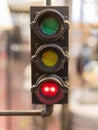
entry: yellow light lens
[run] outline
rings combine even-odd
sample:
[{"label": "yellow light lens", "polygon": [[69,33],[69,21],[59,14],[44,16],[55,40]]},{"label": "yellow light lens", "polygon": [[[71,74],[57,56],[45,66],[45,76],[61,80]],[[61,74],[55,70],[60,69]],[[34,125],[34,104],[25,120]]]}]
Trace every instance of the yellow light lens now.
[{"label": "yellow light lens", "polygon": [[56,52],[51,50],[49,50],[45,51],[42,55],[42,61],[44,65],[48,67],[52,67],[56,65],[58,61],[58,56]]}]

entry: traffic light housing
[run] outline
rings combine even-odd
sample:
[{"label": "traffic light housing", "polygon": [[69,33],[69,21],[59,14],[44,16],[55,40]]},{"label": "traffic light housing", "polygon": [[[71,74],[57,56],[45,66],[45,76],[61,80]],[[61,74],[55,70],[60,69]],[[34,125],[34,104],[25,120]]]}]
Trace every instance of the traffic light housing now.
[{"label": "traffic light housing", "polygon": [[68,102],[68,53],[68,32],[69,28],[68,15],[68,7],[64,6],[57,7],[53,7],[49,6],[51,7],[31,7],[30,10],[30,17],[31,25],[30,23],[31,29],[31,68],[32,86],[31,90],[32,94],[32,103],[37,104],[49,104],[47,105],[56,104],[63,104]]}]

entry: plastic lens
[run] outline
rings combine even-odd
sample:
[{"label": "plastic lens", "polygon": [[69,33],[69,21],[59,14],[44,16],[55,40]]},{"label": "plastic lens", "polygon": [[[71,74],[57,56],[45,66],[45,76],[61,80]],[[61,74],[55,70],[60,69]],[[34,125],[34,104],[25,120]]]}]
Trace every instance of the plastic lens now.
[{"label": "plastic lens", "polygon": [[57,32],[59,27],[59,23],[58,23],[57,19],[56,19],[52,17],[47,17],[43,19],[42,20],[40,26],[42,33],[45,33],[43,34],[51,36],[55,34],[57,33],[55,32]]},{"label": "plastic lens", "polygon": [[59,89],[58,85],[54,82],[49,81],[51,82],[47,81],[49,82],[44,83],[41,87],[42,94],[48,98],[50,98],[56,96],[58,93]]},{"label": "plastic lens", "polygon": [[43,52],[42,57],[41,59],[43,64],[48,67],[53,67],[57,64],[58,60],[58,56],[56,52],[51,50],[46,50],[48,51]]}]

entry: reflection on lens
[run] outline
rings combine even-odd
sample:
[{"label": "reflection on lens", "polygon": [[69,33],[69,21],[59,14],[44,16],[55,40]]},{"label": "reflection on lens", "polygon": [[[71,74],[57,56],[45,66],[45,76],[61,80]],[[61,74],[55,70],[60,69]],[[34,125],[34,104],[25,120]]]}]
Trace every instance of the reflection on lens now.
[{"label": "reflection on lens", "polygon": [[43,83],[41,87],[42,94],[47,97],[49,98],[53,97],[57,95],[59,90],[59,86],[54,82],[52,81],[48,81],[44,83]]},{"label": "reflection on lens", "polygon": [[54,18],[52,17],[49,17],[42,19],[41,24],[41,31],[45,34],[50,36],[55,34],[57,32],[59,25],[58,21]]},{"label": "reflection on lens", "polygon": [[48,67],[53,67],[57,64],[58,60],[58,56],[57,53],[51,50],[49,50],[45,51],[42,55],[42,58],[41,58],[44,65]]}]

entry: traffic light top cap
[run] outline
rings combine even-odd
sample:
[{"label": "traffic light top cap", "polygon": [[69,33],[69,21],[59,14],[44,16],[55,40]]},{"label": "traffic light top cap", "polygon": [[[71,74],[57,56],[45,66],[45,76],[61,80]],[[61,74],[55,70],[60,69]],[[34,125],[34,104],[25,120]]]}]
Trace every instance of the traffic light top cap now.
[{"label": "traffic light top cap", "polygon": [[60,51],[57,52],[61,51],[60,52],[62,53],[63,59],[65,56],[65,54],[62,48],[59,46],[55,44],[47,44],[49,45],[45,44],[41,46],[37,49],[37,50],[35,54],[37,56],[43,49],[47,50],[45,49],[48,48],[54,49],[54,48]]},{"label": "traffic light top cap", "polygon": [[63,22],[64,18],[62,14],[58,11],[55,9],[43,9],[45,10],[41,10],[40,13],[39,11],[35,18],[35,21],[37,21],[41,15],[42,16],[44,14],[49,13],[47,14],[52,13],[53,13],[61,17]]},{"label": "traffic light top cap", "polygon": [[42,10],[36,14],[36,15],[33,22],[31,22],[31,29],[33,26],[34,30],[34,31],[37,37],[43,41],[49,42],[52,41],[52,42],[57,40],[61,38],[63,35],[66,29],[65,30],[66,25],[64,24],[69,24],[65,22],[65,18],[64,18],[63,14],[62,14],[58,11],[54,9],[45,9],[43,10]]},{"label": "traffic light top cap", "polygon": [[38,79],[35,84],[32,88],[31,91],[33,91],[33,89],[34,89],[40,85],[42,83],[46,82],[47,81],[51,81],[55,82],[59,85],[61,86],[59,87],[62,87],[66,89],[67,92],[69,89],[68,87],[60,77],[54,74],[49,74],[51,75],[43,75],[40,77]]}]

